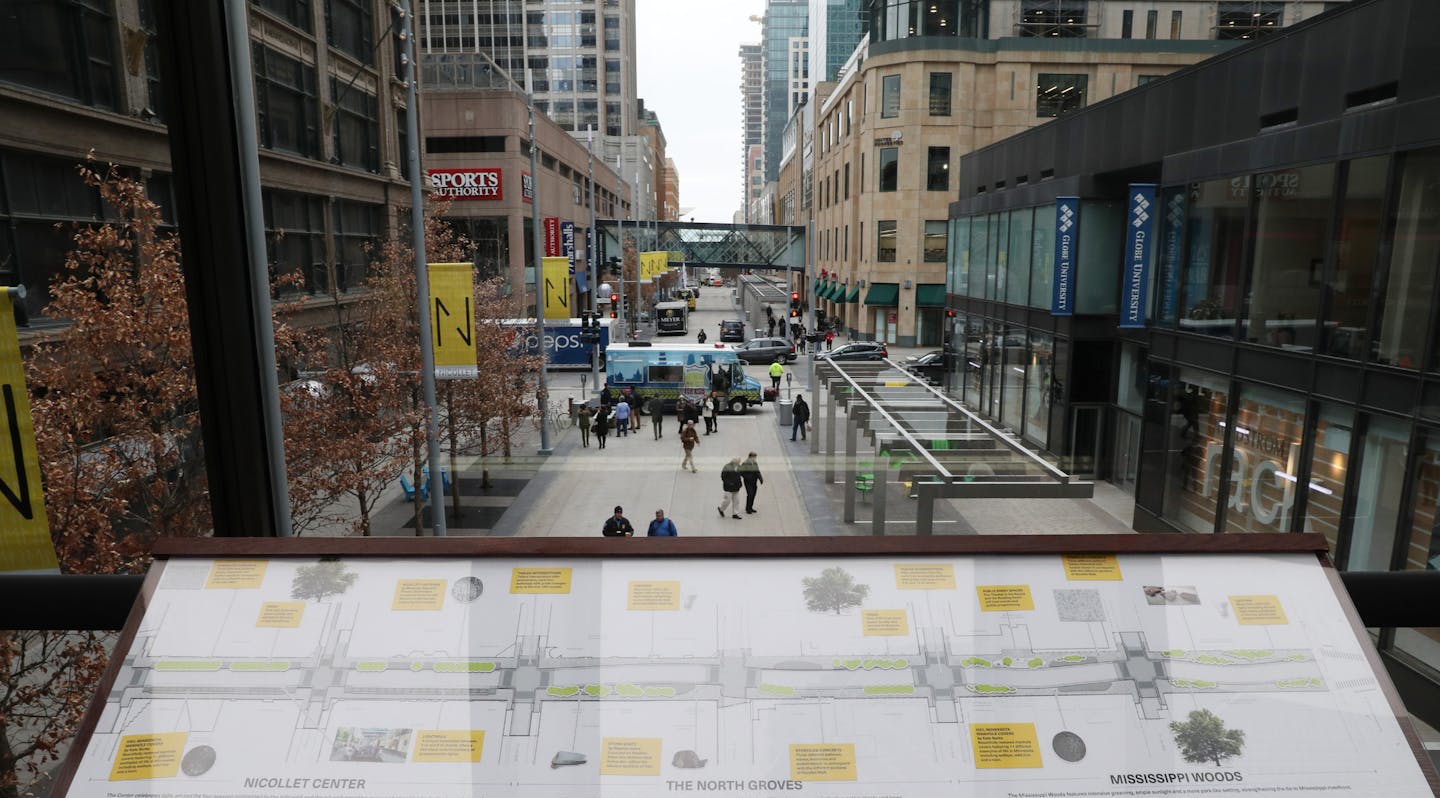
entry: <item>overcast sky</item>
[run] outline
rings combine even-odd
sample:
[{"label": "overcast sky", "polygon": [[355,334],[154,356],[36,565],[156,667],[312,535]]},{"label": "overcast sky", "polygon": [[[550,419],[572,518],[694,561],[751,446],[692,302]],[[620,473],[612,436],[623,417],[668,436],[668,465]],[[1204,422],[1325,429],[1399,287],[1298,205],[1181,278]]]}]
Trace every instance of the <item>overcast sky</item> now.
[{"label": "overcast sky", "polygon": [[765,0],[636,0],[638,94],[658,116],[667,141],[667,156],[675,161],[680,180],[680,207],[697,221],[729,223],[742,200],[741,106],[739,45],[760,42],[761,24],[749,21],[751,15],[763,15]]}]

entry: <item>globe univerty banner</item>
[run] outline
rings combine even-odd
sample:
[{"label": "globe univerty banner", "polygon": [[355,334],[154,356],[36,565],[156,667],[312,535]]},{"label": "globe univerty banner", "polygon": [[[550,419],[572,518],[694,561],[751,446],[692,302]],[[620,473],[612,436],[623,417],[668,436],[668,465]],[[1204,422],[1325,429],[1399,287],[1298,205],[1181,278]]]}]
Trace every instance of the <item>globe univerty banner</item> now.
[{"label": "globe univerty banner", "polygon": [[1052,316],[1068,316],[1074,314],[1075,268],[1078,252],[1080,202],[1078,197],[1056,197],[1056,208],[1053,285],[1052,290]]},{"label": "globe univerty banner", "polygon": [[1127,241],[1125,251],[1125,268],[1123,273],[1119,328],[1144,328],[1146,323],[1146,311],[1149,277],[1149,266],[1153,253],[1154,225],[1153,214],[1156,198],[1156,185],[1147,184],[1130,184],[1127,194]]}]

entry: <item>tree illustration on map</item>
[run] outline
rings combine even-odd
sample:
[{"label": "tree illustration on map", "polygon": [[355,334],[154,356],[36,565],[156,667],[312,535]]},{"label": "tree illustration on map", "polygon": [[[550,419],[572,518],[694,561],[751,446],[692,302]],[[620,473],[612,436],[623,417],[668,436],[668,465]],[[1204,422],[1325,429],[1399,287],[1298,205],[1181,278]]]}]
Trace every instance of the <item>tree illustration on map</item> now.
[{"label": "tree illustration on map", "polygon": [[1218,768],[1223,760],[1240,755],[1244,744],[1245,733],[1237,729],[1226,729],[1223,720],[1208,710],[1195,710],[1190,712],[1186,722],[1170,722],[1170,728],[1185,760],[1194,763],[1213,762]]},{"label": "tree illustration on map", "polygon": [[328,597],[342,594],[352,586],[358,575],[351,571],[346,570],[344,562],[337,559],[320,560],[317,564],[299,567],[292,582],[291,597],[298,600],[312,600],[319,601]]},{"label": "tree illustration on map", "polygon": [[832,567],[824,570],[819,577],[807,577],[802,580],[807,607],[812,612],[833,612],[838,615],[847,608],[860,606],[869,593],[869,586],[861,584],[856,584],[852,575],[840,567]]}]

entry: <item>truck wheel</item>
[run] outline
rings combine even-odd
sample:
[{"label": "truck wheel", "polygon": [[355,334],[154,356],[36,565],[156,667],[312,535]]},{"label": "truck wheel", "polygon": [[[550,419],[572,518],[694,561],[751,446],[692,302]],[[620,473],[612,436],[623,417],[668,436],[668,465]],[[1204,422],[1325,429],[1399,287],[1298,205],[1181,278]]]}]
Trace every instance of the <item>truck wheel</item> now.
[{"label": "truck wheel", "polygon": [[729,404],[730,413],[734,415],[744,415],[748,408],[748,404],[745,399],[737,397],[731,400]]}]

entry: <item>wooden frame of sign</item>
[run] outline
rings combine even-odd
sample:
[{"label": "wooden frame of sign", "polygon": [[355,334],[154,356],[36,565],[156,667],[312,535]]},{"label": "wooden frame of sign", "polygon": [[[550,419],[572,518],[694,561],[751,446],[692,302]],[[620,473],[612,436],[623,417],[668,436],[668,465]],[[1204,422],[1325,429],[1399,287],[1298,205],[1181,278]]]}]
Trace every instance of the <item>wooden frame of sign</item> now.
[{"label": "wooden frame of sign", "polygon": [[[912,754],[893,750],[873,762],[853,743],[791,741],[787,774],[781,765],[751,762],[748,774],[762,779],[731,778],[741,773],[725,758],[723,741],[711,738],[709,751],[692,750],[704,747],[700,705],[710,706],[694,696],[682,702],[697,712],[692,728],[696,742],[670,756],[670,740],[661,737],[607,737],[588,741],[589,751],[557,751],[552,760],[545,749],[531,752],[538,770],[506,774],[512,784],[530,784],[524,778],[554,780],[569,785],[630,784],[638,794],[677,790],[706,794],[750,788],[759,790],[803,789],[806,781],[862,790],[905,783],[904,795],[954,794],[955,770],[974,768],[970,776],[991,780],[1043,767],[1058,791],[1094,786],[1116,791],[1104,794],[1125,795],[1154,785],[1227,787],[1219,782],[1243,780],[1248,789],[1271,784],[1291,793],[1316,794],[1353,780],[1374,793],[1375,779],[1398,778],[1399,790],[1382,794],[1440,796],[1440,783],[1409,717],[1326,554],[1326,539],[1317,534],[1255,534],[1255,535],[1078,535],[619,539],[602,538],[275,538],[162,539],[156,546],[156,559],[77,734],[70,755],[57,774],[55,795],[104,795],[108,788],[146,787],[141,792],[157,795],[302,794],[361,795],[378,789],[387,794],[468,794],[475,784],[422,787],[405,783],[404,766],[433,774],[453,772],[463,775],[484,767],[483,762],[513,769],[529,767],[509,761],[492,762],[512,737],[520,734],[521,744],[539,746],[544,734],[515,718],[534,709],[534,728],[540,728],[540,706],[557,715],[569,713],[577,731],[572,735],[580,748],[580,719],[586,711],[598,716],[606,705],[644,716],[648,709],[678,702],[674,688],[630,682],[567,685],[534,683],[523,700],[515,686],[501,688],[512,704],[482,731],[477,709],[469,730],[423,729],[412,720],[340,716],[348,708],[322,695],[327,726],[306,717],[307,729],[290,726],[284,762],[252,761],[248,770],[236,765],[237,753],[226,748],[219,718],[221,705],[243,716],[246,701],[223,697],[200,698],[207,672],[242,684],[263,684],[274,705],[274,685],[304,680],[307,694],[320,688],[307,682],[320,666],[293,669],[294,661],[309,654],[283,653],[285,635],[302,635],[318,615],[318,625],[339,637],[340,614],[348,611],[347,622],[384,624],[374,619],[388,610],[405,618],[378,636],[401,648],[426,618],[438,618],[444,611],[468,612],[462,602],[475,601],[486,591],[479,577],[452,578],[459,563],[483,572],[492,581],[489,598],[497,603],[545,602],[553,612],[556,594],[569,594],[572,576],[581,588],[602,586],[586,564],[602,561],[622,578],[641,572],[665,575],[674,571],[681,580],[628,580],[617,604],[611,591],[575,605],[574,615],[605,612],[607,648],[620,637],[632,613],[650,623],[650,657],[657,655],[657,626],[690,611],[697,598],[681,585],[692,586],[702,598],[699,609],[715,611],[715,642],[718,651],[722,610],[744,614],[745,607],[707,607],[705,600],[729,588],[727,601],[755,601],[752,594],[785,582],[785,569],[797,563],[821,576],[803,579],[805,610],[767,604],[758,638],[772,625],[793,643],[795,632],[783,627],[798,617],[807,629],[837,623],[846,630],[835,639],[857,647],[861,642],[873,653],[848,659],[841,652],[761,657],[775,641],[746,639],[745,655],[767,664],[742,688],[747,700],[803,707],[808,691],[830,707],[830,733],[836,733],[835,706],[860,716],[880,702],[850,698],[888,698],[911,713],[930,696],[929,723],[957,723],[956,706],[970,715],[958,719],[958,726],[944,726],[950,742],[943,755],[953,760],[934,764],[950,780],[926,782],[913,774],[926,770],[930,746],[923,746],[922,761],[905,763],[889,759]],[[1379,751],[1347,749],[1359,764],[1347,771],[1301,780],[1303,783],[1279,785],[1271,742],[1252,732],[1226,754],[1224,743],[1196,754],[1182,743],[1179,718],[1171,724],[1176,750],[1164,761],[1137,761],[1123,758],[1123,767],[1104,767],[1105,747],[1126,736],[1102,733],[1104,727],[1066,730],[1049,737],[1054,726],[1048,709],[1074,697],[1066,693],[1067,688],[1034,688],[1066,667],[1114,667],[1127,688],[1134,688],[1136,719],[1125,717],[1145,729],[1162,729],[1171,703],[1177,716],[1184,709],[1204,703],[1256,726],[1247,705],[1265,706],[1265,691],[1287,692],[1280,704],[1310,713],[1291,726],[1327,726],[1316,721],[1330,707],[1341,727],[1340,706],[1354,714],[1366,703],[1370,716],[1389,729],[1391,747]],[[380,648],[347,660],[342,671],[337,658],[324,662],[326,687],[349,679],[367,683],[392,675],[412,679],[398,668],[408,663],[415,678],[494,690],[499,683],[488,678],[528,662],[532,675],[540,658],[590,662],[597,673],[599,657],[586,658],[582,641],[574,642],[575,652],[546,636],[545,650],[519,651],[542,638],[513,637],[514,651],[472,653],[486,641],[466,637],[470,657],[455,651],[423,662],[423,655],[385,655]],[[1187,636],[1193,623],[1223,624],[1235,633],[1237,644],[1271,636],[1271,628],[1288,627],[1276,634],[1292,641],[1316,630],[1314,607],[1301,595],[1306,588],[1323,609],[1343,614],[1345,625],[1328,624],[1329,636],[1315,639],[1316,649],[1213,649],[1206,652],[1198,641],[1193,651],[1144,647],[1144,635],[1155,627],[1111,634],[1110,620],[1123,629],[1119,616],[1183,618]],[[325,604],[301,586],[303,568],[318,568],[318,561],[338,559],[375,581],[346,598],[355,605]],[[1017,651],[1027,644],[1033,659],[1010,657],[1011,649],[960,659],[967,652],[950,650],[952,640],[979,639],[979,634],[968,637],[954,625],[964,620],[995,625]],[[1087,629],[1098,623],[1116,649],[1079,646],[1068,657],[1032,644],[1029,637],[1047,625],[1058,638],[1082,623]],[[1245,595],[1228,594],[1224,581],[1242,568],[1245,557],[1260,557],[1266,582],[1256,590],[1291,588],[1291,593],[1251,594],[1248,582],[1239,586]],[[1180,672],[1264,674],[1259,688],[1179,676]],[[825,593],[823,578],[836,569],[848,580],[852,569],[878,585],[872,595],[867,584]],[[237,624],[231,614],[206,624],[205,601],[225,595],[228,614],[238,601],[250,612]],[[393,578],[396,571],[427,561],[448,567],[447,579]],[[191,728],[186,731],[158,731],[176,717],[154,709],[168,701],[184,703]],[[288,597],[299,601],[258,601],[269,595],[258,595],[268,567],[272,588],[293,572]],[[934,596],[963,610],[946,618],[949,629],[927,614]],[[997,719],[996,707],[1026,706],[1027,722],[980,723]],[[164,649],[187,646],[192,638],[215,632],[205,652],[178,653]],[[724,570],[727,559],[755,560],[742,574],[707,576],[706,571]],[[1017,612],[1034,612],[1036,607],[1056,614],[1055,619],[1027,618],[1024,623],[999,622]],[[345,631],[349,647],[374,644],[373,632],[365,643],[360,625]],[[208,733],[195,731],[207,725],[194,719],[208,699],[214,705]],[[492,571],[509,568],[509,594],[499,592]],[[377,763],[366,779],[349,762],[369,758]],[[274,655],[260,658],[243,649],[269,641]],[[627,659],[626,672],[645,672],[644,654]],[[258,740],[269,736],[255,726],[259,721],[236,721]],[[1362,671],[1363,688],[1353,689],[1340,676]],[[885,779],[886,766],[904,768],[910,778]],[[1063,567],[1036,568],[1048,561],[1017,558],[1056,556]],[[905,609],[863,609],[868,598]],[[385,710],[404,702],[352,702]],[[683,690],[698,691],[702,686],[718,697],[719,685],[683,685]],[[121,702],[126,693],[148,696],[145,704]],[[955,589],[964,577],[975,575],[973,591]],[[145,625],[147,609],[170,613]],[[125,690],[115,693],[116,680],[129,668]],[[967,571],[975,558],[1003,558]],[[706,593],[706,578],[718,579],[722,589]],[[1187,580],[1209,574],[1207,586],[1198,588]],[[241,639],[225,641],[225,629],[233,625]],[[1146,584],[1136,593],[1136,578],[1122,576],[1120,566]],[[655,724],[664,732],[665,713],[657,710]],[[1261,755],[1246,760],[1239,751],[1246,747]],[[1098,691],[1104,701],[1113,702],[1115,691]],[[667,627],[669,634],[684,638],[682,627]],[[777,730],[745,730],[757,738]],[[1326,743],[1322,731],[1311,742],[1322,747]],[[753,683],[757,677],[792,683]],[[963,673],[950,684],[944,673]],[[167,623],[190,631],[171,633]],[[1243,695],[1243,698],[1215,700],[1216,696]],[[348,574],[342,593],[358,574]],[[1049,583],[1066,586],[1046,593]],[[492,603],[486,614],[503,612]],[[542,792],[554,783],[535,783]],[[734,591],[737,580],[749,589]],[[1291,627],[1286,612],[1299,621]],[[688,620],[683,626],[692,630],[697,625]],[[1306,564],[1314,557],[1321,568]]]}]

